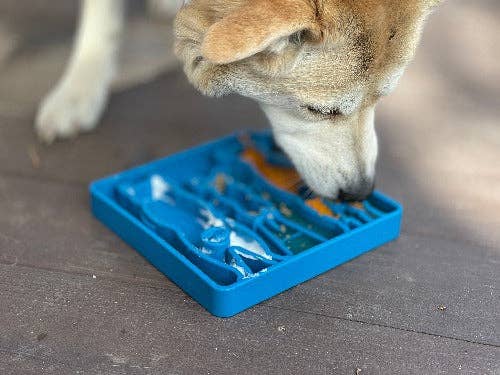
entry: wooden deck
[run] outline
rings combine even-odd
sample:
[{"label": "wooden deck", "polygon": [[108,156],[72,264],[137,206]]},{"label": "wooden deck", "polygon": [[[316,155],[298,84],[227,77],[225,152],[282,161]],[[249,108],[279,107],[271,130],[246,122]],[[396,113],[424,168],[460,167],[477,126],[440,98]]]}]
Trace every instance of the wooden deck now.
[{"label": "wooden deck", "polygon": [[159,67],[152,63],[141,71],[133,70],[134,61],[144,61],[144,38],[153,33],[141,18],[135,19],[124,76],[99,129],[93,133],[48,147],[38,144],[31,129],[36,103],[55,79],[67,53],[75,9],[74,2],[42,0],[31,7],[11,1],[0,2],[0,374],[471,374],[500,374],[500,310],[498,289],[500,277],[500,94],[498,1],[450,1],[431,19],[415,64],[411,65],[396,93],[382,102],[377,117],[381,148],[378,178],[379,188],[405,205],[404,231],[398,240],[286,292],[230,319],[214,318],[90,215],[87,186],[91,180],[174,152],[240,128],[264,128],[267,122],[254,104],[237,96],[214,101],[197,95],[168,57],[163,62],[164,73],[146,83],[135,83],[139,78],[150,77]]}]

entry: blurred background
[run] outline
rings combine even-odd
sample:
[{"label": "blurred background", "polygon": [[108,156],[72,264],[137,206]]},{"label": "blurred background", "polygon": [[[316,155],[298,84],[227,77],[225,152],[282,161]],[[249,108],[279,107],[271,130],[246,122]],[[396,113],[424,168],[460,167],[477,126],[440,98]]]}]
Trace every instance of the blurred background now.
[{"label": "blurred background", "polygon": [[[356,278],[357,272],[345,274],[355,264],[366,263],[366,268],[358,273],[372,276],[369,280],[357,278],[357,288],[335,296],[337,303],[351,306],[349,312],[338,310],[338,316],[368,321],[487,344],[498,343],[498,306],[495,302],[500,246],[500,2],[496,0],[448,0],[430,17],[414,62],[409,67],[396,91],[379,105],[376,119],[380,142],[377,184],[379,189],[402,202],[405,207],[403,237],[396,243],[291,291],[298,295],[287,302],[300,300],[300,295],[315,295],[318,306],[303,305],[312,310],[332,305],[321,292],[315,293],[315,285],[338,276]],[[122,64],[110,104],[97,130],[69,141],[43,146],[38,143],[31,126],[39,100],[55,84],[69,55],[78,9],[78,1],[58,0],[0,0],[0,253],[3,264],[34,263],[41,267],[83,272],[128,273],[150,279],[152,270],[131,250],[122,261],[113,249],[118,244],[88,215],[86,185],[92,180],[243,128],[265,128],[268,123],[255,104],[243,98],[208,99],[197,94],[186,81],[172,53],[172,26],[170,21],[148,18],[142,2],[133,2],[122,55]],[[377,275],[380,259],[384,259],[395,279]],[[377,309],[364,301],[363,287],[377,295]],[[436,319],[436,304],[447,303],[449,316]],[[392,314],[379,314],[392,310],[394,299],[401,302]],[[68,247],[77,250],[69,259],[66,251]]]}]

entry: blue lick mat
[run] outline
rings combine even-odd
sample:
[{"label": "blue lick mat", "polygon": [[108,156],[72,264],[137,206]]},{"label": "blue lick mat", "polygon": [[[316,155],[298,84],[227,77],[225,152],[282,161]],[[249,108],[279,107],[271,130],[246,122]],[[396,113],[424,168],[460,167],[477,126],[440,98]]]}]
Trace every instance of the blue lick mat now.
[{"label": "blue lick mat", "polygon": [[246,133],[227,137],[94,182],[90,187],[92,209],[95,216],[145,257],[157,268],[215,316],[229,317],[296,285],[329,270],[399,236],[402,208],[398,203],[377,192],[363,202],[354,205],[326,200],[319,201],[330,211],[316,210],[306,203],[299,188],[296,193],[279,189],[264,178],[256,168],[242,158],[242,152],[250,145],[262,155],[268,165],[284,168],[290,165],[287,158],[276,148],[269,133]]}]

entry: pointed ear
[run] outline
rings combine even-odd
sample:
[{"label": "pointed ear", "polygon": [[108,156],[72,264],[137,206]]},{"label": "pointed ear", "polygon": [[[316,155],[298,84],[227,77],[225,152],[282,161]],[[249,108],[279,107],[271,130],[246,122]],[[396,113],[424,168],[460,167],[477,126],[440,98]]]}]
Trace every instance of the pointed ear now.
[{"label": "pointed ear", "polygon": [[309,0],[249,0],[247,3],[211,26],[205,35],[202,45],[202,54],[205,59],[217,64],[226,64],[244,59],[264,50],[283,38],[305,29],[314,29],[315,21],[315,11]]}]

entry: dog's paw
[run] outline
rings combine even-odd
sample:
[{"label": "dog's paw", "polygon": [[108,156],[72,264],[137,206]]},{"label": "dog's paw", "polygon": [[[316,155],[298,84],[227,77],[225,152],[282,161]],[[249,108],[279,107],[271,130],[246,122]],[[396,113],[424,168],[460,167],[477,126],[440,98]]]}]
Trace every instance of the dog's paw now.
[{"label": "dog's paw", "polygon": [[103,111],[107,100],[107,87],[102,84],[69,84],[63,81],[43,100],[39,108],[35,121],[35,128],[39,137],[43,142],[50,143],[59,138],[68,138],[76,136],[78,133],[91,130],[96,126]]}]

